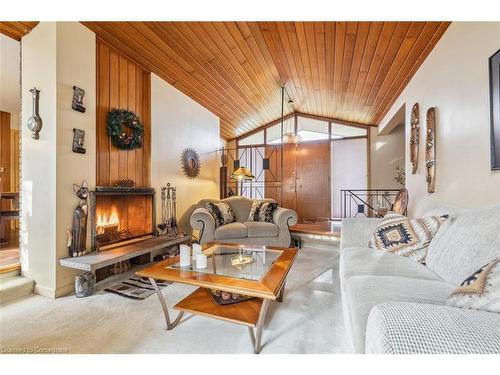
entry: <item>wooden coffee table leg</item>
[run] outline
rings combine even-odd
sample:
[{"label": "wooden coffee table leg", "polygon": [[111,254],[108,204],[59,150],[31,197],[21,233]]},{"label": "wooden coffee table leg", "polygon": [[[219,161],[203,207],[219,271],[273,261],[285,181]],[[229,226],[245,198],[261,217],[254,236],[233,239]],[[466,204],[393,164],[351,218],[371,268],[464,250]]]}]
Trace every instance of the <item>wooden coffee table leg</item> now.
[{"label": "wooden coffee table leg", "polygon": [[261,347],[261,339],[263,327],[265,320],[266,315],[270,300],[264,299],[262,303],[258,320],[255,329],[251,327],[248,327],[251,341],[254,349],[254,354],[259,354]]},{"label": "wooden coffee table leg", "polygon": [[285,288],[286,280],[283,284],[282,288],[281,288],[276,300],[278,301],[276,302],[283,302]]},{"label": "wooden coffee table leg", "polygon": [[163,310],[163,311],[167,326],[167,330],[170,330],[177,326],[180,321],[182,317],[184,312],[180,312],[173,322],[170,321],[170,319],[166,303],[163,295],[161,291],[153,278],[149,278],[149,280],[155,290],[156,293],[158,297]]}]

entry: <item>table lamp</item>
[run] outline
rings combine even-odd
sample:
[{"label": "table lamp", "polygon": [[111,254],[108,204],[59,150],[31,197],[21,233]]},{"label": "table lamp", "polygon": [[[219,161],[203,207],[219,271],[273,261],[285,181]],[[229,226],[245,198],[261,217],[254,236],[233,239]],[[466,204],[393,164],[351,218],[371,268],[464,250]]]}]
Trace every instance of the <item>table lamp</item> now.
[{"label": "table lamp", "polygon": [[240,182],[240,195],[242,195],[243,183],[244,180],[248,181],[254,179],[255,177],[247,168],[243,167],[240,167],[234,171],[231,176],[231,178],[236,180]]}]

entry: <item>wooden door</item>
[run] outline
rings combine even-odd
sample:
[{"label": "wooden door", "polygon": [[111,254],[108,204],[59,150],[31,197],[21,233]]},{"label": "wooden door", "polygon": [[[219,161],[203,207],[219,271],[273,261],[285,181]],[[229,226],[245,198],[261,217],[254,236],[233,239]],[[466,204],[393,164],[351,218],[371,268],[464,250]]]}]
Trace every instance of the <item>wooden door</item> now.
[{"label": "wooden door", "polygon": [[[10,113],[0,111],[0,193],[9,192],[11,191],[11,131],[10,127],[11,117]],[[0,229],[0,237],[7,239],[9,239],[10,231],[6,229],[10,228],[10,221],[0,221],[1,228]],[[11,210],[11,200],[0,199],[0,210]]]},{"label": "wooden door", "polygon": [[296,161],[297,185],[296,204],[298,216],[303,219],[308,218],[330,218],[331,201],[330,188],[330,140],[301,143],[297,148]]},{"label": "wooden door", "polygon": [[296,162],[297,146],[290,144],[283,144],[283,163],[282,168],[283,168],[282,191],[282,206],[293,210],[297,211],[296,200]]},{"label": "wooden door", "polygon": [[283,146],[284,157],[283,158],[283,201],[282,206],[297,211],[299,218],[304,219],[330,218],[331,197],[330,194],[330,141],[322,141],[304,142],[297,146],[289,144]]},{"label": "wooden door", "polygon": [[1,192],[9,192],[11,189],[10,183],[11,177],[11,147],[10,118],[10,113],[4,112],[0,112],[0,170],[4,169],[0,177],[1,179],[1,187],[0,185]]}]

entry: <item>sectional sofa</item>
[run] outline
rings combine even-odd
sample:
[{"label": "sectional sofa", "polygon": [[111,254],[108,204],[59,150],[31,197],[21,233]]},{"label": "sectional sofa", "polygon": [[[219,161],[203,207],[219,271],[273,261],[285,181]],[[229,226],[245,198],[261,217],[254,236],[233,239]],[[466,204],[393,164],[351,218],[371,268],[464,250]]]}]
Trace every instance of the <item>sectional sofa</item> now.
[{"label": "sectional sofa", "polygon": [[381,219],[361,218],[345,219],[342,224],[340,259],[339,267],[343,310],[346,327],[356,353],[386,353],[405,354],[428,353],[500,353],[500,314],[445,306],[445,301],[457,286],[476,271],[492,260],[500,256],[500,206],[481,209],[442,209],[434,210],[425,215],[450,214],[448,218],[429,245],[425,265],[398,255],[369,248],[367,243]]}]

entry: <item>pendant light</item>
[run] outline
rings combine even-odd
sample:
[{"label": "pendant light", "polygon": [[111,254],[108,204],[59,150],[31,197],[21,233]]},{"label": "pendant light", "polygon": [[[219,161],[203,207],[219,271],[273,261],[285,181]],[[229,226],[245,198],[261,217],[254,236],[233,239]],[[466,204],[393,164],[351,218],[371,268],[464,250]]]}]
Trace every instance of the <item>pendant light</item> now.
[{"label": "pendant light", "polygon": [[[284,96],[285,90],[284,86],[282,86],[282,90],[281,111],[281,125],[283,130],[282,143],[287,144],[293,144],[298,145],[301,141],[302,140],[300,136],[295,131],[293,123],[292,125],[292,129],[284,129]],[[293,105],[293,101],[290,99],[288,103]]]}]

